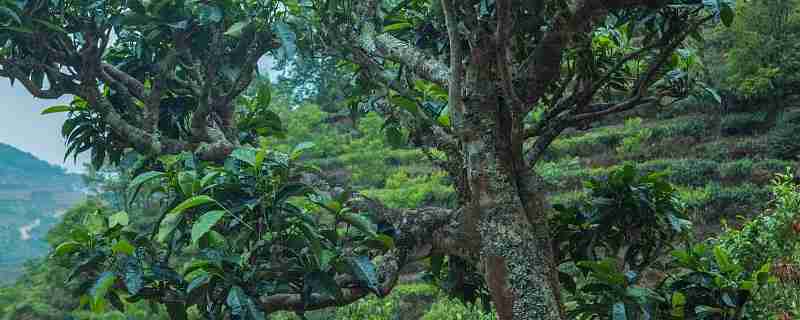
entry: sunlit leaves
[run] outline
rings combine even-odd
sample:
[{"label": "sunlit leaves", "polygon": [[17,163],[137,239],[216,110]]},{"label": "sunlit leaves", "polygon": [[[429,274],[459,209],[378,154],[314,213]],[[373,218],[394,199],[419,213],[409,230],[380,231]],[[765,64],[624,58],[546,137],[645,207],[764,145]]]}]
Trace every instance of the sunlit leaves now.
[{"label": "sunlit leaves", "polygon": [[73,110],[73,107],[69,105],[55,105],[57,106],[52,106],[47,108],[41,112],[41,115],[45,115],[49,114],[58,113],[69,112]]},{"label": "sunlit leaves", "polygon": [[126,211],[121,211],[114,214],[108,218],[109,222],[108,221],[109,227],[109,228],[113,228],[116,226],[128,226],[129,222],[129,217]]},{"label": "sunlit leaves", "polygon": [[54,251],[53,256],[56,257],[62,257],[79,251],[83,248],[83,244],[73,241],[70,241],[59,244]]}]

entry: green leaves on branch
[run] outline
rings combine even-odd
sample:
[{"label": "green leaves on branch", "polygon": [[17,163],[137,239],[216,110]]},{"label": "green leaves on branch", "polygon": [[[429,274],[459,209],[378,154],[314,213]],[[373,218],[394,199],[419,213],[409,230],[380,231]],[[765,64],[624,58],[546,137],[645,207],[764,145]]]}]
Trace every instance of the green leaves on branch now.
[{"label": "green leaves on branch", "polygon": [[189,209],[208,204],[215,203],[217,202],[209,196],[205,195],[198,195],[200,196],[195,196],[185,200],[177,206],[169,211],[169,215],[176,215],[180,214]]},{"label": "green leaves on branch", "polygon": [[200,238],[210,231],[225,214],[225,211],[215,210],[206,213],[197,220],[192,227],[191,234],[192,239],[192,243],[195,244],[200,240]]}]

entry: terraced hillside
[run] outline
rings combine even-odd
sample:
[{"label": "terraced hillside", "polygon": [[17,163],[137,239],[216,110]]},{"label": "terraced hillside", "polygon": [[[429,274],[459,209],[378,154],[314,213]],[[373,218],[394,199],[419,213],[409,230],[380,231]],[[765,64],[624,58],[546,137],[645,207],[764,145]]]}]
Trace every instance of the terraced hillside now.
[{"label": "terraced hillside", "polygon": [[771,106],[753,106],[741,111],[723,113],[716,107],[696,104],[689,100],[672,113],[653,110],[623,115],[587,131],[572,132],[555,141],[546,159],[535,168],[552,187],[551,203],[569,203],[580,200],[585,194],[580,181],[606,175],[610,170],[628,161],[633,162],[644,172],[666,171],[669,180],[679,188],[681,198],[697,224],[699,233],[714,232],[721,218],[733,223],[740,216],[749,216],[763,209],[769,201],[769,192],[764,186],[771,181],[775,173],[784,172],[787,167],[797,168],[795,143],[791,137],[797,136],[800,113],[795,112],[791,105]]},{"label": "terraced hillside", "polygon": [[[772,106],[753,105],[735,111],[721,112],[718,107],[688,100],[661,109],[639,110],[608,119],[592,128],[567,132],[554,142],[546,156],[536,169],[551,186],[550,203],[568,203],[580,200],[584,194],[581,181],[602,176],[626,162],[634,162],[642,171],[666,171],[670,181],[679,188],[681,198],[697,224],[699,233],[713,232],[723,218],[733,223],[737,216],[748,216],[764,208],[768,204],[769,192],[764,186],[769,183],[775,174],[798,166],[794,157],[800,149],[793,147],[794,137],[800,135],[800,113],[793,111],[791,103]],[[279,141],[286,147],[304,141],[316,141],[316,146],[309,154],[310,161],[328,173],[328,180],[336,185],[348,184],[395,207],[412,207],[429,204],[445,204],[452,199],[452,190],[445,175],[433,167],[420,150],[391,148],[381,134],[381,121],[377,116],[369,115],[361,119],[357,132],[347,124],[336,123],[312,104],[283,114],[291,141]]]}]

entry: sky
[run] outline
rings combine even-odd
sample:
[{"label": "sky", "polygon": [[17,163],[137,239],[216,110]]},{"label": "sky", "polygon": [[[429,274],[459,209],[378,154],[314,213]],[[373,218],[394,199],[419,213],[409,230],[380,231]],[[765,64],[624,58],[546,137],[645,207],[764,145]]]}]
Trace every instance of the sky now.
[{"label": "sky", "polygon": [[64,162],[65,142],[60,133],[62,123],[65,119],[65,114],[61,113],[57,114],[40,115],[41,111],[50,106],[61,104],[66,104],[71,100],[68,96],[57,100],[50,100],[34,99],[18,82],[12,87],[7,79],[0,77],[0,110],[5,110],[0,116],[0,142],[8,144],[30,153],[43,160],[63,167],[72,172],[79,172],[83,170],[82,159],[78,159],[78,163],[74,163],[71,158]]}]

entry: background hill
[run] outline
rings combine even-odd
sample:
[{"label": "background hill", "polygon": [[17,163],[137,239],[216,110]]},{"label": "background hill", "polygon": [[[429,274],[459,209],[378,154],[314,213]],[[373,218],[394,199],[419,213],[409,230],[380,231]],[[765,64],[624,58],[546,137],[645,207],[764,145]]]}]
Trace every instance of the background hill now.
[{"label": "background hill", "polygon": [[26,260],[43,256],[48,252],[49,248],[44,238],[48,230],[59,221],[60,214],[81,199],[82,182],[79,175],[66,173],[63,168],[52,165],[30,154],[0,142],[0,283],[7,283],[12,281],[20,274],[22,265]]}]

